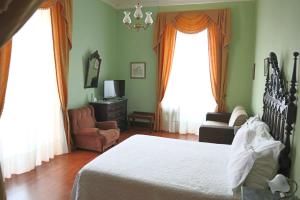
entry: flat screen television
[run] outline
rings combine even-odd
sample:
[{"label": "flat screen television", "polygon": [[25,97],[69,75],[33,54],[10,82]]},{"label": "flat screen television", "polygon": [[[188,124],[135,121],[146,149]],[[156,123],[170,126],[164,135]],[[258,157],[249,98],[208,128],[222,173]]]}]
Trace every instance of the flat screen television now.
[{"label": "flat screen television", "polygon": [[125,80],[104,80],[104,99],[115,98],[120,98],[124,96],[125,96]]}]

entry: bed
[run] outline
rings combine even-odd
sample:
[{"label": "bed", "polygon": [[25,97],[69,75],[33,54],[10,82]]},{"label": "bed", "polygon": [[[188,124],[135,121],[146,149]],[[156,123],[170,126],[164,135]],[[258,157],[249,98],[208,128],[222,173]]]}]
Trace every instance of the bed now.
[{"label": "bed", "polygon": [[[231,145],[227,145],[197,142],[186,141],[148,136],[137,135],[131,137],[98,157],[82,168],[77,175],[74,184],[72,194],[72,199],[77,200],[91,200],[95,199],[114,200],[180,200],[203,200],[234,199],[238,198],[229,185],[226,169],[231,152]],[[290,136],[293,130],[293,125],[296,120],[296,106],[295,101],[296,85],[296,63],[298,54],[294,53],[294,63],[292,79],[288,90],[282,75],[278,67],[277,57],[274,53],[270,53],[268,62],[272,68],[266,78],[266,84],[264,96],[264,110],[262,119],[270,128],[270,133],[276,141],[280,141],[285,144],[285,148],[281,152],[279,158],[279,172],[289,176],[291,162],[289,157],[290,145]]]},{"label": "bed", "polygon": [[[100,194],[102,199],[128,199],[132,200],[149,199],[181,199],[192,200],[200,197],[204,199],[232,199],[232,192],[229,187],[226,187],[226,168],[222,167],[227,164],[230,145],[219,145],[207,143],[201,143],[156,137],[137,135],[128,139],[102,155],[84,167],[79,176],[77,176],[75,192],[76,199],[96,199]],[[217,160],[219,165],[215,165]]]}]

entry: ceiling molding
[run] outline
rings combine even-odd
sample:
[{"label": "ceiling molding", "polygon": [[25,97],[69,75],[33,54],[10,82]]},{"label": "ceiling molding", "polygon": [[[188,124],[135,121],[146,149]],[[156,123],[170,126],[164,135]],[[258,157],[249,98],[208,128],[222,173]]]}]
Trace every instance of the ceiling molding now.
[{"label": "ceiling molding", "polygon": [[[143,0],[142,3],[143,7],[147,7],[166,6],[184,5],[199,4],[217,3],[228,2],[237,2],[254,1],[252,0]],[[137,1],[135,0],[101,0],[104,2],[110,5],[116,9],[123,9],[130,8],[134,7]]]}]

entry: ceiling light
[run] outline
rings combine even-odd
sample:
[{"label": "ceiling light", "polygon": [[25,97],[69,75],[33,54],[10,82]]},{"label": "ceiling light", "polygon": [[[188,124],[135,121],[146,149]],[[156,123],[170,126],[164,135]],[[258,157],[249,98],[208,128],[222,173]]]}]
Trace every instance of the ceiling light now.
[{"label": "ceiling light", "polygon": [[128,11],[124,11],[124,15],[123,22],[127,27],[131,29],[135,29],[138,30],[142,28],[145,30],[152,24],[153,24],[152,13],[153,12],[148,11],[145,13],[146,15],[144,22],[145,23],[142,23],[143,15],[141,2],[139,1],[137,1],[137,5],[135,5],[135,9],[136,9],[134,13],[134,17],[136,22],[132,24],[132,21],[130,17],[130,12]]}]

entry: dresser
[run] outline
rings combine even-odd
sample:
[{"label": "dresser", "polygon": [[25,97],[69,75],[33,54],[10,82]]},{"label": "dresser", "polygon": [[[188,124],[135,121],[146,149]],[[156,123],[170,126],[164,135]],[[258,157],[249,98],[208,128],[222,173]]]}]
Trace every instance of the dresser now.
[{"label": "dresser", "polygon": [[112,120],[117,121],[119,127],[121,131],[127,130],[127,99],[123,99],[117,100],[118,99],[113,99],[111,100],[100,100],[96,102],[91,102],[90,105],[94,106],[96,120],[100,122],[103,121],[108,121]]}]

